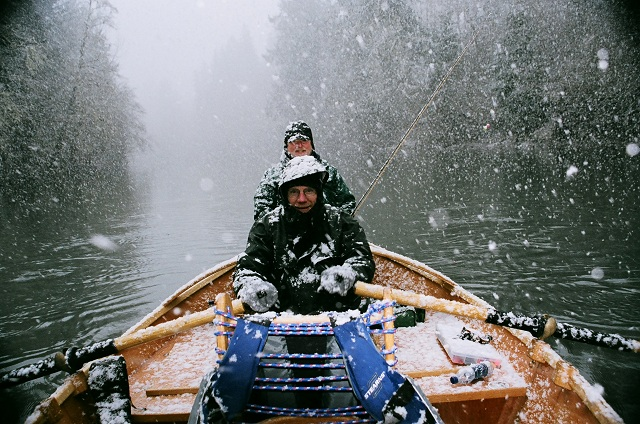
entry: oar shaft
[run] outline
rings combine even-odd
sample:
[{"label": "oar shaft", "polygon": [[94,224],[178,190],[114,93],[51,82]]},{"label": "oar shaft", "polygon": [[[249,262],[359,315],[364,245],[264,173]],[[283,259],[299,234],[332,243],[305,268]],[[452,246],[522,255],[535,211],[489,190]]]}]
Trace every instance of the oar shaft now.
[{"label": "oar shaft", "polygon": [[115,339],[114,342],[118,352],[154,340],[170,336],[186,330],[212,322],[215,317],[215,311],[212,307],[208,309],[190,314],[164,323],[142,329],[128,335],[121,336]]},{"label": "oar shaft", "polygon": [[[402,305],[413,306],[422,309],[427,309],[450,314],[478,319],[483,321],[487,319],[488,313],[487,309],[474,305],[437,298],[433,296],[420,294],[408,291],[396,289],[391,289],[391,298]],[[357,282],[355,286],[355,293],[360,296],[383,300],[385,287],[361,282]]]},{"label": "oar shaft", "polygon": [[50,357],[33,364],[22,367],[11,371],[0,378],[0,388],[8,387],[20,384],[27,381],[46,376],[61,370],[72,372],[81,368],[86,363],[104,357],[121,352],[127,349],[150,341],[167,337],[192,328],[212,322],[215,316],[215,311],[212,307],[211,308],[137,331],[131,334],[103,341],[81,348],[70,348],[63,353],[59,352]]},{"label": "oar shaft", "polygon": [[[492,324],[528,331],[535,336],[543,339],[551,335],[561,338],[626,351],[640,352],[640,341],[626,338],[617,334],[606,334],[557,322],[554,318],[539,315],[531,317],[511,312],[502,312],[492,309],[434,297],[396,289],[391,289],[391,298],[400,304],[425,309],[476,319]],[[355,293],[360,296],[364,296],[379,299],[383,298],[384,287],[361,282],[357,282],[355,286]]]},{"label": "oar shaft", "polygon": [[[555,320],[549,321],[542,316],[528,317],[508,312],[502,312],[478,306],[435,297],[397,289],[390,289],[392,299],[401,304],[464,317],[472,318],[506,327],[527,331],[538,337],[549,336],[555,329]],[[377,299],[383,299],[384,287],[380,286],[357,282],[355,288],[356,294]],[[552,327],[548,329],[548,323]]]}]

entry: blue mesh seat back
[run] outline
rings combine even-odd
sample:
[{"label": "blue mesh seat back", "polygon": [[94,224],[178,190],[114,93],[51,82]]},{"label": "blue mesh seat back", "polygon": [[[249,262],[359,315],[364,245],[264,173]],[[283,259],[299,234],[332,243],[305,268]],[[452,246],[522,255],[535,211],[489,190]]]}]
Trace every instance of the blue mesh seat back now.
[{"label": "blue mesh seat back", "polygon": [[435,411],[421,392],[412,382],[390,367],[384,359],[370,337],[369,331],[362,321],[359,319],[334,327],[334,334],[343,354],[349,378],[355,395],[368,412],[379,422],[434,423],[441,422]]},{"label": "blue mesh seat back", "polygon": [[[288,407],[292,408],[296,406],[295,401],[295,397],[293,393],[276,392],[268,391],[254,390],[251,395],[249,402],[254,403],[284,407]],[[276,368],[258,367],[256,377],[267,378],[289,378],[293,377],[293,370],[286,368]],[[263,354],[276,353],[286,353],[287,350],[284,336],[269,336],[262,351]],[[268,362],[279,363],[285,363],[286,359],[272,359]]]},{"label": "blue mesh seat back", "polygon": [[[229,346],[217,370],[213,371],[201,389],[202,397],[198,423],[211,424],[256,417],[269,413],[259,405],[294,409],[302,412],[317,408],[330,410],[360,403],[362,408],[376,421],[388,423],[441,423],[436,411],[413,382],[389,366],[372,340],[368,328],[361,319],[334,327],[332,331],[334,337],[320,336],[293,336],[275,337],[270,334],[270,328],[255,322],[238,319],[236,328],[230,341]],[[311,353],[319,351],[340,351],[342,359],[320,360],[341,363],[343,376],[346,368],[348,380],[337,384],[350,386],[353,392],[337,393],[298,392],[294,393],[268,393],[256,386],[256,377],[302,377],[308,372],[298,369],[264,370],[264,356],[270,352]],[[282,362],[305,362],[310,360],[287,359]],[[321,375],[334,371],[319,370]],[[276,362],[280,359],[269,358],[268,362]]]},{"label": "blue mesh seat back", "polygon": [[[263,356],[262,362],[290,364],[313,364],[342,363],[342,359],[294,359],[290,358],[276,359],[264,359],[267,354],[327,354],[340,353],[340,349],[333,336],[306,336],[302,335],[290,336],[278,336],[270,335],[262,351]],[[323,390],[298,392],[254,390],[249,403],[291,408],[336,408],[357,405],[358,403],[352,392],[332,392]],[[258,367],[257,377],[280,378],[310,378],[324,376],[345,376],[347,372],[343,369],[285,368]],[[319,386],[341,386],[350,387],[348,381],[337,381],[317,383],[312,382],[286,383],[290,386],[304,386],[308,387]]]},{"label": "blue mesh seat back", "polygon": [[238,319],[237,326],[231,339],[226,353],[220,363],[217,371],[212,378],[211,389],[207,392],[213,394],[213,399],[203,399],[203,416],[210,416],[213,408],[218,407],[227,420],[231,421],[242,413],[251,394],[253,384],[256,374],[259,355],[263,348],[268,336],[268,327],[256,323]]}]

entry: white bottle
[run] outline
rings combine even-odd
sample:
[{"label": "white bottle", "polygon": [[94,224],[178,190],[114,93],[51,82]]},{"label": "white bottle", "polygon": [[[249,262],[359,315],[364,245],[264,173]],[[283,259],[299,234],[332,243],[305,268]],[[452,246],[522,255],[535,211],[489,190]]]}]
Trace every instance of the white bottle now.
[{"label": "white bottle", "polygon": [[453,384],[467,384],[479,379],[492,375],[494,368],[493,362],[488,361],[482,361],[482,362],[463,367],[455,375],[450,377],[450,382]]}]

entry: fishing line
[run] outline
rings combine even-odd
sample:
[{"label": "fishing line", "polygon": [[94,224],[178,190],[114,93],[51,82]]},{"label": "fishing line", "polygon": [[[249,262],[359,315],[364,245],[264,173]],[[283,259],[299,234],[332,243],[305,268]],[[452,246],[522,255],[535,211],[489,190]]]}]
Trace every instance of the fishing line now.
[{"label": "fishing line", "polygon": [[475,40],[480,30],[481,29],[477,29],[460,54],[443,77],[429,99],[422,108],[395,148],[385,162],[363,195],[358,202],[352,214],[352,217],[356,215],[363,203],[368,197],[372,190],[379,180],[392,160],[401,148],[410,134],[416,126],[424,113],[429,108],[451,74],[462,58],[465,54],[469,47]]}]

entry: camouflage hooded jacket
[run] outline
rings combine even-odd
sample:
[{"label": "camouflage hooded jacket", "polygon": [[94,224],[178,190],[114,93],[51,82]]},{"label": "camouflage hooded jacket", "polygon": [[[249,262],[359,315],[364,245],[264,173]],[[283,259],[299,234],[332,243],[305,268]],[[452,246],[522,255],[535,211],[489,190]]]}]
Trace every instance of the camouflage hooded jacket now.
[{"label": "camouflage hooded jacket", "polygon": [[[266,171],[263,176],[256,190],[254,197],[254,220],[257,220],[283,203],[283,201],[278,189],[281,175],[284,168],[290,159],[290,156],[283,152],[279,163]],[[332,205],[339,208],[349,215],[353,213],[356,205],[355,198],[336,168],[323,159],[314,151],[310,154],[317,159],[326,169],[328,173],[328,178],[323,187],[324,199],[324,203]]]},{"label": "camouflage hooded jacket", "polygon": [[242,288],[243,279],[258,278],[273,284],[278,292],[279,305],[271,309],[278,311],[290,310],[295,313],[306,314],[323,311],[343,311],[360,308],[360,298],[356,296],[352,288],[344,297],[337,294],[331,294],[323,290],[319,292],[321,271],[335,265],[346,265],[352,268],[356,275],[356,281],[370,282],[373,278],[375,270],[375,263],[364,231],[356,220],[339,209],[330,205],[321,205],[307,214],[301,214],[290,207],[281,205],[254,223],[250,231],[245,252],[239,256],[234,276],[233,286],[236,293]]}]

